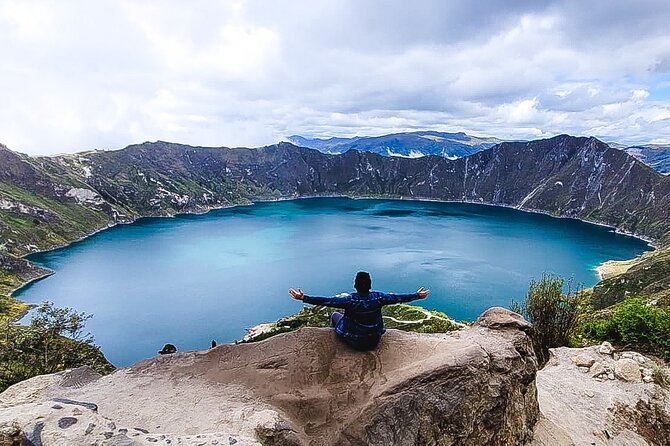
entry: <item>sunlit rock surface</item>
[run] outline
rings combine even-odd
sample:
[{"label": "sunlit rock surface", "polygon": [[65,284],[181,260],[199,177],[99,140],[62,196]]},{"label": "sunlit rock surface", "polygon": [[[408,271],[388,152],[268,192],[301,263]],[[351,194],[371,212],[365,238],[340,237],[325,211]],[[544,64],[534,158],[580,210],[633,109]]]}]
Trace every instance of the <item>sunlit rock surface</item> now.
[{"label": "sunlit rock surface", "polygon": [[350,350],[329,329],[307,328],[252,344],[222,345],[207,351],[179,353],[149,359],[101,378],[86,369],[38,377],[15,385],[0,395],[0,431],[6,436],[22,436],[35,444],[161,444],[330,445],[521,444],[529,439],[539,412],[535,384],[536,362],[527,333],[529,325],[516,315],[504,309],[490,309],[471,327],[448,334],[420,334],[389,330],[376,351],[363,353]]}]

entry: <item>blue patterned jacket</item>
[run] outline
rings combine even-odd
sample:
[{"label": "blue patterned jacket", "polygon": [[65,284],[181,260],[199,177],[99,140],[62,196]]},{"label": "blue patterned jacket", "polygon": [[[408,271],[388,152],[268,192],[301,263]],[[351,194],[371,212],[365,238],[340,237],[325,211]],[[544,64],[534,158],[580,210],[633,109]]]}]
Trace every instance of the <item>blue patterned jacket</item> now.
[{"label": "blue patterned jacket", "polygon": [[333,297],[303,296],[303,302],[312,304],[345,309],[344,315],[335,328],[338,335],[353,347],[363,350],[374,348],[385,331],[381,310],[383,305],[394,304],[413,301],[420,298],[417,293],[409,294],[388,294],[371,290],[367,296],[356,293],[341,297]]}]

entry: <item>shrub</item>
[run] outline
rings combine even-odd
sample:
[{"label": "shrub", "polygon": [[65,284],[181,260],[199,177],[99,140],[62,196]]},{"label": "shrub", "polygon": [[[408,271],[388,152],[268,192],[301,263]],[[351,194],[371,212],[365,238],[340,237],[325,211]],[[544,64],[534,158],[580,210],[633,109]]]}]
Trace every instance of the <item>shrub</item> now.
[{"label": "shrub", "polygon": [[666,308],[661,308],[650,305],[643,298],[629,298],[615,308],[611,316],[598,320],[584,322],[579,333],[585,338],[600,341],[606,340],[617,344],[630,345],[642,350],[651,351],[670,360],[670,311]]},{"label": "shrub", "polygon": [[572,279],[567,282],[567,292],[563,292],[566,281],[562,278],[545,272],[539,280],[532,280],[529,285],[529,289],[524,302],[512,302],[512,310],[524,315],[533,325],[533,332],[532,337],[533,345],[539,364],[544,365],[549,359],[549,348],[564,346],[568,345],[571,338],[576,329],[579,315],[585,302],[581,288],[574,289]]},{"label": "shrub", "polygon": [[51,302],[44,302],[35,311],[30,324],[26,326],[17,325],[8,319],[0,329],[0,391],[17,382],[37,375],[51,373],[65,369],[88,365],[101,373],[113,371],[114,367],[108,363],[104,356],[94,344],[92,336],[84,332],[85,323],[92,316],[77,312],[69,308],[55,308]]}]

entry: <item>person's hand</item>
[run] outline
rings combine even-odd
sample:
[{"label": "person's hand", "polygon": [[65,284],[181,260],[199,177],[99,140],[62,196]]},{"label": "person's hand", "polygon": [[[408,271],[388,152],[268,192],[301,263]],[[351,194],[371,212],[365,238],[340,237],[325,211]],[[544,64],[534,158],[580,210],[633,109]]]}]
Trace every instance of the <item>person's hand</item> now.
[{"label": "person's hand", "polygon": [[296,290],[290,287],[288,291],[289,293],[293,299],[300,300],[302,301],[304,297],[304,292],[299,288]]},{"label": "person's hand", "polygon": [[417,290],[417,294],[421,300],[427,297],[430,292],[430,290],[429,289],[425,289],[422,287],[421,287]]}]

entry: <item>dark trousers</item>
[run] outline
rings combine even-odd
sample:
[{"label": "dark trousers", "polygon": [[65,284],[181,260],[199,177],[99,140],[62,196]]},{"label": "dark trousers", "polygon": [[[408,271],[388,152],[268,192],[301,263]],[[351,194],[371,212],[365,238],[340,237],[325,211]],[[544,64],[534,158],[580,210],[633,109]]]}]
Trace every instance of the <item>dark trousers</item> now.
[{"label": "dark trousers", "polygon": [[[375,348],[379,342],[381,336],[371,336],[358,339],[354,339],[347,337],[341,337],[345,342],[352,347],[357,350],[363,351],[367,351],[371,350]],[[339,322],[344,316],[342,313],[336,311],[331,314],[330,321],[331,327],[335,328]]]},{"label": "dark trousers", "polygon": [[341,313],[336,311],[331,315],[330,320],[331,327],[336,327],[339,322],[343,317],[344,315]]}]

